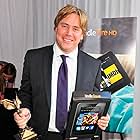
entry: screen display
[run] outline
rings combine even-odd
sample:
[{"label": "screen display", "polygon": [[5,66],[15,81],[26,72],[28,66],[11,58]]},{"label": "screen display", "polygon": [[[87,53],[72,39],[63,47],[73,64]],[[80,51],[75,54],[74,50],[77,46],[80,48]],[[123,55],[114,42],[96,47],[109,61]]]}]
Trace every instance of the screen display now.
[{"label": "screen display", "polygon": [[104,103],[89,104],[79,103],[77,110],[77,115],[75,119],[74,127],[73,128],[73,132],[76,134],[82,134],[80,133],[84,134],[88,132],[89,133],[94,133],[95,129],[96,131],[97,126],[97,122],[100,117],[101,117],[106,104]]}]

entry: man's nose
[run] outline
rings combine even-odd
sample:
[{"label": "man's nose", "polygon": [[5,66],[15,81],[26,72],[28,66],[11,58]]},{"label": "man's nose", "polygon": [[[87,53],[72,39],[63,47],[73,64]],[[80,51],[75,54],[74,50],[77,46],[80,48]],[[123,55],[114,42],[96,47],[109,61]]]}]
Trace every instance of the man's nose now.
[{"label": "man's nose", "polygon": [[73,30],[70,26],[67,30],[67,35],[72,35],[73,34]]}]

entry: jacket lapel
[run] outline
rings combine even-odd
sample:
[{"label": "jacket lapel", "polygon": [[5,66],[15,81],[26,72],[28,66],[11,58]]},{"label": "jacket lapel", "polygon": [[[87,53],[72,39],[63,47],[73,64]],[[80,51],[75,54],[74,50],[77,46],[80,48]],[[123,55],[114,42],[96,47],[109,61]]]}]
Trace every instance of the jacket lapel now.
[{"label": "jacket lapel", "polygon": [[94,72],[93,67],[91,63],[88,61],[90,60],[85,53],[79,50],[78,54],[77,65],[77,72],[76,83],[75,90],[78,90],[76,91],[80,90],[91,91],[93,90],[93,86],[94,84],[93,80],[94,76],[93,78]]},{"label": "jacket lapel", "polygon": [[84,75],[86,74],[83,73],[83,69],[86,68],[87,68],[85,63],[83,63],[85,62],[81,60],[84,59],[82,55],[82,53],[79,49],[77,61],[77,74],[76,81],[75,90],[79,90],[81,88],[82,84],[81,82],[84,80]]}]

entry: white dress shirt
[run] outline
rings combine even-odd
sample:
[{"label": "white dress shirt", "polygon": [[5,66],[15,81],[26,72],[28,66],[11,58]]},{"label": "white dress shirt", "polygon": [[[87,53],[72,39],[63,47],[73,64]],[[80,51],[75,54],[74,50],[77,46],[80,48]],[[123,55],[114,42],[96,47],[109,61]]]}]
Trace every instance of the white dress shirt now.
[{"label": "white dress shirt", "polygon": [[53,56],[52,69],[52,73],[51,90],[51,107],[50,118],[48,131],[50,131],[59,132],[55,125],[56,111],[57,92],[57,85],[58,71],[60,66],[62,62],[61,56],[59,55],[64,55],[69,56],[66,59],[67,64],[68,68],[68,109],[69,111],[69,106],[71,101],[72,93],[75,89],[76,78],[77,72],[77,59],[78,51],[78,47],[75,48],[72,52],[68,54],[64,54],[64,52],[58,47],[56,43],[55,43],[53,47],[54,54]]}]

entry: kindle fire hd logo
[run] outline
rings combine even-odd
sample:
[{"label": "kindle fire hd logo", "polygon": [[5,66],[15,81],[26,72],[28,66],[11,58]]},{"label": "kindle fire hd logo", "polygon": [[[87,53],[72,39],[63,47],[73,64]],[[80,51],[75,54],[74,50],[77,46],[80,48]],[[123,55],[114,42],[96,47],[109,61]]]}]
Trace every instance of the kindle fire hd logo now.
[{"label": "kindle fire hd logo", "polygon": [[94,30],[93,29],[89,29],[86,33],[87,36],[109,36],[116,37],[118,33],[117,30],[113,29],[113,30],[102,29],[98,29]]}]

